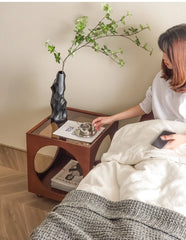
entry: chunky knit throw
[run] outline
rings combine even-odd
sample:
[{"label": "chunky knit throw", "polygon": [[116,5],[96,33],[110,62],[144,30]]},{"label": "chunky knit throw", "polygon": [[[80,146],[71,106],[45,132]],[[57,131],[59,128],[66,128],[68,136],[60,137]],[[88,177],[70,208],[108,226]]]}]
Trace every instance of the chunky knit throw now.
[{"label": "chunky knit throw", "polygon": [[38,228],[35,229],[30,238],[32,240],[65,240],[69,239],[80,240],[87,240],[94,239],[107,240],[112,239],[121,240],[119,239],[128,240],[171,240],[175,239],[186,240],[186,218],[180,214],[167,209],[151,205],[135,200],[125,200],[118,202],[109,201],[104,198],[94,194],[79,190],[74,190],[66,195],[65,199],[52,210]]}]

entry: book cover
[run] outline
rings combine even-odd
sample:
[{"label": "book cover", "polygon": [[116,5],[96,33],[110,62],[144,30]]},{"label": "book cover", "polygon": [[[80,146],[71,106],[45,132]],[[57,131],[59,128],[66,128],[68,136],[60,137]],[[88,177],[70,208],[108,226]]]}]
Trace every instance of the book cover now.
[{"label": "book cover", "polygon": [[75,140],[82,141],[86,142],[91,143],[96,139],[105,128],[103,126],[99,131],[98,130],[94,136],[86,136],[88,137],[83,136],[83,137],[75,135],[75,132],[79,127],[82,123],[80,122],[69,120],[63,124],[60,128],[53,132],[54,135],[60,136],[66,138],[74,139]]},{"label": "book cover", "polygon": [[65,191],[69,192],[70,191],[76,188],[83,177],[83,173],[78,161],[72,159],[54,176],[51,180],[51,187]]}]

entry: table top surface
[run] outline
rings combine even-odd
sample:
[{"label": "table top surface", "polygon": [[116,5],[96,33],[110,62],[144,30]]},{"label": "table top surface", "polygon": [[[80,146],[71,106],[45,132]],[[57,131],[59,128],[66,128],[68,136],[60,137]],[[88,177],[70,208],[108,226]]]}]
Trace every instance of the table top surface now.
[{"label": "table top surface", "polygon": [[[55,131],[62,126],[65,122],[58,124],[54,122],[51,121],[50,116],[48,116],[48,117],[31,129],[28,133],[34,135],[46,137],[52,139],[57,139],[84,146],[89,146],[94,143],[89,143],[84,141],[80,141],[67,138],[63,138],[59,136],[53,134],[54,130]],[[81,122],[91,122],[97,117],[101,115],[102,114],[95,113],[77,109],[69,108],[67,110],[67,120],[71,120]],[[105,129],[99,136],[103,134],[106,130],[108,130],[111,125],[108,125],[104,126]]]}]

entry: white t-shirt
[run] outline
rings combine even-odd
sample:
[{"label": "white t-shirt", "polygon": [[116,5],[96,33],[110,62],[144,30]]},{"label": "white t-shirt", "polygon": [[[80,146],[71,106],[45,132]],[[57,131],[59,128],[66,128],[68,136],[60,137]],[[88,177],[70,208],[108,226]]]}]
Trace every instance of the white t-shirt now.
[{"label": "white t-shirt", "polygon": [[145,99],[140,103],[140,106],[144,112],[148,114],[152,111],[155,119],[171,120],[175,120],[183,122],[186,122],[186,93],[180,93],[176,92],[169,87],[170,80],[166,81],[165,79],[161,78],[161,72],[159,72],[154,79],[151,87],[148,88]]}]

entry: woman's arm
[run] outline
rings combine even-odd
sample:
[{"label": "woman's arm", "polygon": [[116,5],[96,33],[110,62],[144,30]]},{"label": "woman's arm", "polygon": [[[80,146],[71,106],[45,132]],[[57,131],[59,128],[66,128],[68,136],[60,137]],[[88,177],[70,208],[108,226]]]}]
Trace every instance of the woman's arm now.
[{"label": "woman's arm", "polygon": [[106,124],[111,124],[116,121],[130,118],[144,115],[145,113],[142,109],[139,104],[127,110],[117,114],[111,116],[105,117],[99,117],[93,120],[92,124],[96,129],[97,130],[101,129],[99,128]]}]

